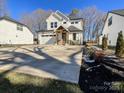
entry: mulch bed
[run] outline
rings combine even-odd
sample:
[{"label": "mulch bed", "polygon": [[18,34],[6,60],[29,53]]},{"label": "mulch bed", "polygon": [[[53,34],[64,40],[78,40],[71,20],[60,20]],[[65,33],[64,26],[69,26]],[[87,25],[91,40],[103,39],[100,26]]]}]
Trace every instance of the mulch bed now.
[{"label": "mulch bed", "polygon": [[[94,68],[92,68],[92,69],[88,71],[87,68],[91,67],[91,64],[90,66],[87,64],[83,64],[85,65],[82,65],[80,72],[79,84],[81,88],[84,92],[85,93],[119,93],[119,90],[117,90],[111,89],[111,83],[115,81],[123,81],[124,79],[124,78],[121,77],[116,74],[113,73],[105,67],[106,66],[100,65],[98,67],[98,65]],[[96,65],[95,63],[94,65]]]},{"label": "mulch bed", "polygon": [[[83,93],[124,93],[124,89],[123,92],[121,91],[123,90],[113,89],[112,87],[112,83],[115,82],[124,82],[124,78],[117,74],[112,72],[113,71],[109,69],[102,63],[103,59],[106,55],[107,54],[103,51],[95,51],[96,62],[94,63],[86,63],[82,62],[82,64],[80,72],[79,82],[80,88],[85,92]],[[120,60],[123,60],[119,62],[121,62],[121,65],[123,65],[124,67],[123,59]],[[116,63],[116,64],[120,64],[120,63]]]}]

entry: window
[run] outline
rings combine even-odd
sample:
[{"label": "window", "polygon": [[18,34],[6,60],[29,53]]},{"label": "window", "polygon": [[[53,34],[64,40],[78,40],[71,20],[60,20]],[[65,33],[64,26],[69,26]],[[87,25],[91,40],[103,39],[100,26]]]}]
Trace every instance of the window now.
[{"label": "window", "polygon": [[57,22],[51,22],[51,28],[57,28],[58,26]]},{"label": "window", "polygon": [[74,24],[74,22],[71,22],[71,24]]},{"label": "window", "polygon": [[73,33],[73,40],[76,40],[76,33]]},{"label": "window", "polygon": [[17,24],[17,30],[23,31],[23,26],[19,24]]},{"label": "window", "polygon": [[57,22],[55,22],[54,25],[55,28],[57,28]]},{"label": "window", "polygon": [[112,17],[110,17],[108,21],[108,26],[111,26],[112,24]]},{"label": "window", "polygon": [[76,21],[75,24],[78,24],[80,22]]},{"label": "window", "polygon": [[51,22],[51,28],[53,28],[53,22]]},{"label": "window", "polygon": [[66,24],[66,22],[63,22],[63,24]]}]

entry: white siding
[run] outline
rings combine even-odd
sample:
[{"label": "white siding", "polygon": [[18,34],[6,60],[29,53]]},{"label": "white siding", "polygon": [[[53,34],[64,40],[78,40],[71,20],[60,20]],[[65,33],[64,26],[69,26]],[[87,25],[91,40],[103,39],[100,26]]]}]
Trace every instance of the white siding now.
[{"label": "white siding", "polygon": [[83,44],[83,33],[81,32],[77,32],[79,31],[75,32],[77,31],[73,32],[70,32],[69,35],[69,39],[70,41],[74,41],[73,38],[73,33],[76,33],[76,42],[77,40],[79,44]]},{"label": "white siding", "polygon": [[[58,28],[51,28],[51,22],[57,22],[59,28],[59,26],[65,26],[63,27],[68,28],[70,26],[74,26],[79,29],[82,30],[83,30],[83,21],[81,20],[72,20],[68,21],[64,20],[64,19],[60,21],[61,20],[56,19],[53,15],[54,14],[51,14],[46,21],[47,23],[47,30],[56,30]],[[75,24],[71,24],[71,22],[74,22],[74,23]],[[63,22],[66,22],[66,24],[63,24]],[[77,25],[75,22],[78,22]]]},{"label": "white siding", "polygon": [[[51,35],[55,35],[55,34],[51,32],[47,32],[45,33],[42,32],[38,33],[38,36],[39,44],[44,44],[42,45],[51,44],[56,44],[56,36],[49,36]],[[83,33],[81,32],[76,31],[74,32],[69,32],[69,35],[68,40],[71,41],[78,42],[78,44],[83,44]],[[73,33],[76,33],[76,40],[73,40]],[[61,39],[63,37],[61,35],[57,37]]]},{"label": "white siding", "polygon": [[[83,21],[79,19],[75,20],[71,20],[70,21],[68,17],[68,21],[66,18],[61,18],[65,15],[61,16],[59,15],[55,12],[56,13],[52,13],[46,20],[47,24],[47,30],[53,30],[53,32],[57,30],[56,29],[61,26],[62,26],[69,32],[69,36],[68,39],[72,41],[73,41],[73,33],[77,33],[76,40],[77,41],[81,44],[83,43],[83,32],[77,31],[73,31],[75,32],[68,31],[68,27],[73,26],[77,28],[78,28],[78,29],[83,31]],[[39,33],[38,32],[38,36],[39,44],[55,44],[56,42],[56,37],[49,37],[51,36],[42,37],[43,32]],[[57,28],[54,27],[55,28],[51,28],[51,22],[55,23],[56,21],[57,23]],[[62,38],[62,35],[58,36],[61,38]],[[74,22],[74,23],[74,24],[71,24],[72,21]],[[52,33],[50,32],[46,33],[48,34]],[[77,23],[76,24],[75,22],[79,22]],[[56,15],[57,17],[58,18],[55,17]],[[66,22],[66,24],[63,23]]]},{"label": "white siding", "polygon": [[[81,30],[83,30],[83,24],[82,20],[71,20],[70,23],[70,25],[74,26]],[[71,24],[71,22],[74,22],[74,23],[75,24]],[[78,22],[77,25],[75,22]]]},{"label": "white siding", "polygon": [[60,22],[54,17],[51,15],[50,16],[46,21],[47,23],[47,30],[55,30],[57,28],[51,28],[51,22],[57,22],[57,25],[60,26]]},{"label": "white siding", "polygon": [[1,20],[0,23],[0,44],[33,44],[33,35],[27,27],[23,26],[23,31],[17,30],[17,24],[13,22],[5,20]]},{"label": "white siding", "polygon": [[[102,44],[102,38],[104,35],[108,36],[108,44],[112,46],[115,46],[117,41],[118,33],[121,31],[123,31],[123,36],[124,34],[124,16],[117,15],[112,13],[109,13],[107,19],[105,23],[105,25],[103,29],[103,34],[102,32],[103,36],[100,37],[100,44]],[[112,18],[112,25],[110,26],[108,26],[108,21],[111,16]]]}]

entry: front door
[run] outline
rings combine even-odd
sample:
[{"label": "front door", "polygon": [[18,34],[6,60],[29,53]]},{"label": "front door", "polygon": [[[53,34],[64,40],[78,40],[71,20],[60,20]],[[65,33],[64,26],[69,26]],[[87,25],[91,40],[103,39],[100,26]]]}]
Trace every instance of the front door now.
[{"label": "front door", "polygon": [[66,32],[58,32],[57,35],[57,44],[60,45],[65,45],[66,41]]},{"label": "front door", "polygon": [[66,39],[67,35],[67,30],[62,26],[61,26],[56,30],[57,40],[57,44],[60,45],[65,45],[66,43],[67,37]]},{"label": "front door", "polygon": [[64,46],[66,42],[66,33],[62,33],[62,39]]}]

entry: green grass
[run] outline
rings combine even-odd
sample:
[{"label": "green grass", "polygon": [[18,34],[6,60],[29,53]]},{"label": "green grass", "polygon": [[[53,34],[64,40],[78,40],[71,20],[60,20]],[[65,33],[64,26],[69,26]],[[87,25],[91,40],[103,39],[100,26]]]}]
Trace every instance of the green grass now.
[{"label": "green grass", "polygon": [[12,72],[8,74],[2,74],[4,73],[0,71],[0,93],[82,93],[78,85],[76,84],[60,81],[59,80],[47,79],[42,78],[28,75]]}]

